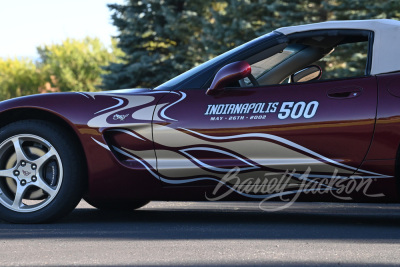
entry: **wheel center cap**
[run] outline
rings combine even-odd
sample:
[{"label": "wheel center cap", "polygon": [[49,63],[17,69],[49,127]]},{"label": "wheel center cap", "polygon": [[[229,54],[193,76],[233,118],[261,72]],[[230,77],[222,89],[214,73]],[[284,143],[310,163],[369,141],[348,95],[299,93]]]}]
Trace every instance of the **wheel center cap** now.
[{"label": "wheel center cap", "polygon": [[16,170],[17,172],[15,173],[19,180],[22,180],[31,181],[32,177],[35,176],[36,176],[36,169],[32,168],[32,164],[28,163],[27,163],[23,165],[25,165],[26,166],[22,166],[20,165]]}]

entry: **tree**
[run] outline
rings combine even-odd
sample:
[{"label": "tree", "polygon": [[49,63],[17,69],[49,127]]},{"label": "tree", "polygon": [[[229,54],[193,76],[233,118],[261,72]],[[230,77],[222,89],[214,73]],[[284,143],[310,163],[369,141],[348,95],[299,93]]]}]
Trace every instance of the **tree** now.
[{"label": "tree", "polygon": [[24,95],[36,93],[38,92],[38,88],[45,84],[44,77],[42,73],[32,61],[28,59],[12,59],[0,59],[0,99],[3,100]]},{"label": "tree", "polygon": [[399,18],[400,11],[400,1],[394,0],[373,1],[369,0],[303,0],[299,1],[281,0],[181,0],[145,0],[139,1],[129,0],[123,5],[109,5],[112,12],[113,24],[119,29],[119,33],[116,37],[119,41],[119,46],[126,54],[124,63],[111,63],[106,69],[111,72],[103,77],[103,87],[111,89],[137,87],[153,87],[215,56],[249,40],[280,27],[338,19],[344,20],[348,19]]},{"label": "tree", "polygon": [[327,20],[328,14],[324,7],[326,1],[317,0],[287,1],[279,0],[222,0],[220,1],[214,1],[211,10],[211,18],[203,19],[203,31],[202,38],[207,56],[206,59],[212,58],[221,53],[226,51],[266,33],[270,32],[278,28],[288,26],[307,23],[313,23]]},{"label": "tree", "polygon": [[116,40],[112,39],[112,45],[111,49],[107,49],[98,39],[88,37],[83,40],[78,40],[68,39],[59,44],[47,45],[37,48],[40,55],[40,60],[36,62],[28,59],[0,59],[0,100],[31,94],[59,91],[97,91],[98,87],[101,82],[101,74],[105,73],[102,67],[112,61],[118,62],[118,57],[123,56],[123,52],[116,47]]},{"label": "tree", "polygon": [[329,6],[327,7],[331,10],[332,14],[331,19],[340,20],[349,20],[372,19],[400,19],[400,1],[396,0],[383,0],[379,1],[369,0],[338,0],[336,1],[329,1]]},{"label": "tree", "polygon": [[[308,23],[322,20],[326,13],[321,12],[322,1],[310,0],[297,2],[291,1],[261,0],[229,0],[225,1],[211,0],[202,1],[198,0],[151,0],[137,1],[129,0],[126,5],[108,5],[113,12],[112,17],[114,25],[119,28],[118,45],[125,53],[124,63],[117,64],[111,63],[106,69],[111,72],[103,77],[103,87],[110,89],[138,87],[153,87],[217,55],[254,38],[259,35],[278,27],[301,23],[304,16],[308,12]],[[309,5],[318,6],[309,10]]]},{"label": "tree", "polygon": [[131,0],[128,5],[108,5],[113,11],[112,20],[119,29],[118,46],[125,52],[124,63],[111,63],[106,69],[112,73],[103,77],[103,87],[110,89],[125,88],[141,86],[147,87],[157,84],[190,68],[202,59],[204,50],[201,43],[202,23],[203,17],[207,15],[209,1],[193,0],[166,0],[162,1],[150,0],[139,1]]},{"label": "tree", "polygon": [[101,75],[106,72],[100,67],[107,64],[112,60],[116,60],[115,51],[110,51],[101,43],[99,39],[87,37],[83,40],[67,39],[60,44],[45,45],[37,48],[41,60],[40,67],[45,75],[47,80],[51,82],[52,87],[56,87],[61,91],[96,91],[101,82]]}]

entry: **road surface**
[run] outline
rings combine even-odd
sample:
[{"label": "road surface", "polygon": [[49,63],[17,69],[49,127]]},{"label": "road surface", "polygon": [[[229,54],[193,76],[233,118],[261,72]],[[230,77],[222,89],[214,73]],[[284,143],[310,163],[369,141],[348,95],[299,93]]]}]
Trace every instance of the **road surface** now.
[{"label": "road surface", "polygon": [[[316,203],[297,203],[285,210],[270,213],[259,209],[258,203],[232,202],[224,203],[202,202],[154,202],[137,211],[125,213],[101,212],[82,201],[76,210],[66,218],[54,224],[30,225],[16,225],[0,222],[0,266],[56,266],[65,265],[108,266],[112,265],[167,266],[305,266],[394,266],[400,264],[400,205],[392,204],[350,204]],[[281,205],[273,201],[270,207]]]}]

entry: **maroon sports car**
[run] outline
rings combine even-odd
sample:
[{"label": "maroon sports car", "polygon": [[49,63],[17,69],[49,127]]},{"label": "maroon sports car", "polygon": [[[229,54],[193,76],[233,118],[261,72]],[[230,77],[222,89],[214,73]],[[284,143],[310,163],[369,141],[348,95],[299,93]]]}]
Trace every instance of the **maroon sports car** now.
[{"label": "maroon sports car", "polygon": [[268,207],[266,200],[311,201],[395,202],[399,200],[398,179],[400,124],[400,22],[391,20],[366,20],[362,21],[334,21],[308,25],[280,28],[223,54],[153,89],[131,89],[93,93],[78,92],[42,94],[8,100],[0,103],[0,218],[10,222],[25,223],[38,223],[58,219],[73,210],[82,198],[98,209],[131,210],[142,207],[151,200],[261,200],[264,206]]}]

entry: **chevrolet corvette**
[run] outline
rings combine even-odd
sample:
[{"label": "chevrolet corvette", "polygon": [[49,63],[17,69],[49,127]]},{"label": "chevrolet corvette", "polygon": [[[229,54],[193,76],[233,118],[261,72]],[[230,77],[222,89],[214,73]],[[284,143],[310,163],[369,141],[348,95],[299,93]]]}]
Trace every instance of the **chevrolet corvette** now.
[{"label": "chevrolet corvette", "polygon": [[281,28],[235,48],[152,89],[131,89],[97,92],[75,92],[40,94],[7,100],[0,103],[0,219],[16,223],[39,223],[53,221],[66,215],[73,210],[82,198],[98,209],[128,211],[142,207],[151,201],[257,200],[268,206],[267,200],[307,201],[398,202],[399,198],[400,92],[400,22],[392,20],[364,20],[360,21],[334,21]]}]

